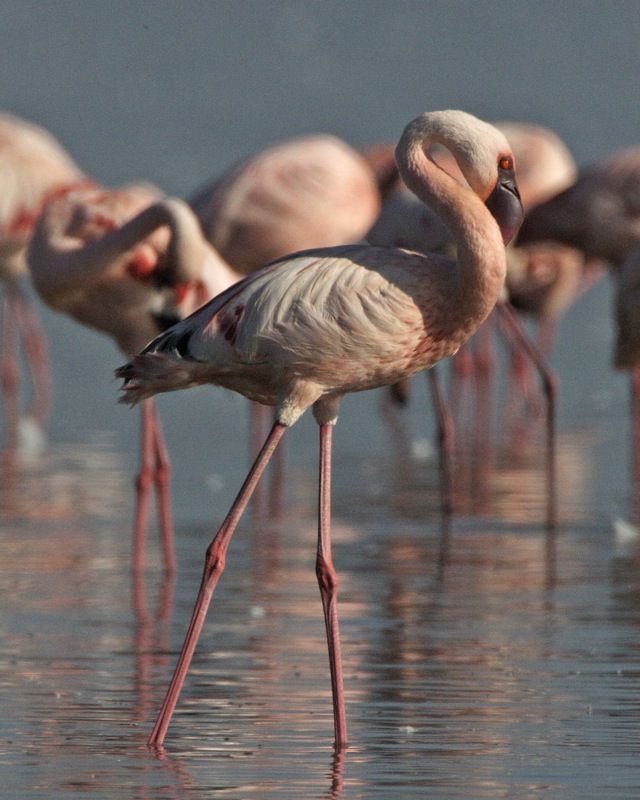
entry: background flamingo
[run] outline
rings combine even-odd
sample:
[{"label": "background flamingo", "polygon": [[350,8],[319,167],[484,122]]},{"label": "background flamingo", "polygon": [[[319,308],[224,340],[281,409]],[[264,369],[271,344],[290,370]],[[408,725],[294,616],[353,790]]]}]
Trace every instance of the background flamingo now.
[{"label": "background flamingo", "polygon": [[618,369],[630,371],[631,403],[631,450],[633,505],[635,518],[640,520],[640,248],[635,248],[624,262],[619,273],[615,303],[615,318],[616,332],[614,356],[614,366]]},{"label": "background flamingo", "polygon": [[380,210],[381,200],[371,169],[363,157],[346,143],[332,135],[312,135],[289,140],[274,145],[230,168],[222,177],[203,186],[188,201],[201,223],[205,236],[233,269],[243,275],[247,275],[271,261],[291,253],[307,249],[347,244],[361,239],[373,224]]},{"label": "background flamingo", "polygon": [[[403,179],[412,190],[439,213],[452,231],[459,255],[458,265],[445,259],[391,248],[351,246],[310,251],[274,262],[236,285],[150,344],[142,354],[117,371],[125,381],[124,402],[137,402],[158,393],[209,382],[239,391],[250,399],[276,407],[277,419],[223,525],[208,550],[202,583],[181,656],[149,744],[161,745],[203,625],[208,605],[224,565],[228,543],[260,476],[287,427],[311,406],[320,428],[319,534],[316,569],[325,614],[332,681],[336,747],[345,747],[347,738],[336,600],[337,576],[331,559],[330,520],[331,441],[341,399],[345,393],[388,385],[429,367],[457,350],[490,312],[500,294],[507,269],[503,243],[514,235],[523,214],[514,178],[512,153],[506,139],[495,128],[463,112],[449,111],[422,115],[407,126],[398,146],[398,160]],[[434,140],[450,147],[473,191],[461,186],[427,158],[426,152]]]},{"label": "background flamingo", "polygon": [[586,281],[599,272],[602,264],[609,265],[616,280],[615,314],[617,327],[614,361],[616,368],[631,370],[632,472],[633,502],[636,517],[640,516],[640,379],[637,354],[637,314],[634,308],[638,298],[638,247],[640,243],[640,147],[636,146],[613,153],[592,167],[582,170],[575,184],[538,206],[528,217],[518,241],[526,244],[553,241],[578,249],[584,257]]},{"label": "background flamingo", "polygon": [[[35,222],[49,201],[86,181],[81,170],[53,136],[40,127],[7,113],[0,115],[0,270],[0,278],[4,285],[1,374],[5,419],[5,445],[8,452],[16,450],[21,424],[31,421],[39,432],[43,430],[51,405],[52,385],[45,338],[25,285],[28,275],[25,253]],[[29,410],[22,412],[20,396],[20,360],[22,350],[31,378],[33,398]]]},{"label": "background flamingo", "polygon": [[[72,191],[50,202],[38,222],[29,247],[28,257],[35,288],[46,303],[80,322],[110,335],[125,354],[130,355],[138,351],[160,332],[236,281],[238,277],[204,240],[197,220],[187,205],[177,199],[163,198],[159,190],[149,185],[131,185],[118,190],[90,189]],[[165,566],[170,571],[175,565],[169,491],[169,461],[156,412],[151,401],[142,406],[141,467],[137,482],[137,506],[134,533],[133,569],[141,569],[147,529],[151,483],[155,483],[158,496]]]}]

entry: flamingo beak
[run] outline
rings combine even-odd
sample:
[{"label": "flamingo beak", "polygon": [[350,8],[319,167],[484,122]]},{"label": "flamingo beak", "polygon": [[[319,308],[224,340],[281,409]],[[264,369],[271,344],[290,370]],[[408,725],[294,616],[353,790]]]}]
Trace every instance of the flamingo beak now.
[{"label": "flamingo beak", "polygon": [[499,225],[505,246],[510,242],[520,228],[524,218],[524,212],[518,188],[513,170],[500,168],[498,180],[493,190],[485,202],[485,204]]}]

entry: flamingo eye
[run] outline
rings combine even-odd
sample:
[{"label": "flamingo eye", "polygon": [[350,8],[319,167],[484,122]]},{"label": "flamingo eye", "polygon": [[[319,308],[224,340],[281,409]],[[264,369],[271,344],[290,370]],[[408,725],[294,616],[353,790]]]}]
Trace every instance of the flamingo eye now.
[{"label": "flamingo eye", "polygon": [[499,163],[499,168],[506,170],[513,170],[513,160],[509,157],[504,156],[499,159],[498,165]]}]

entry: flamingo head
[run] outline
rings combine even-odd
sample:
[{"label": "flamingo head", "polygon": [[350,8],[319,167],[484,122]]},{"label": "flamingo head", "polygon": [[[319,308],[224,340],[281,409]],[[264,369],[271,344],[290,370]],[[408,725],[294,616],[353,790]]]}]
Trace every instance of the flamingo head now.
[{"label": "flamingo head", "polygon": [[494,188],[486,199],[485,204],[498,224],[505,246],[509,243],[518,231],[524,219],[524,212],[519,190],[516,182],[514,160],[512,154],[502,154],[498,157],[497,170],[497,178]]}]

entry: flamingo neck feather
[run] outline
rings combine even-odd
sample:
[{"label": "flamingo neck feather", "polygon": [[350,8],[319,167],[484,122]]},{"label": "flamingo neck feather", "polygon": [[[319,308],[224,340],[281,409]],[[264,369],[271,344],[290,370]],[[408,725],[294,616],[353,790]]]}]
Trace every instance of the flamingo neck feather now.
[{"label": "flamingo neck feather", "polygon": [[[485,318],[498,300],[506,274],[505,250],[499,227],[484,203],[498,180],[497,163],[499,154],[511,152],[503,135],[489,124],[461,111],[444,111],[423,114],[407,126],[396,149],[398,168],[405,183],[418,198],[435,210],[450,230],[457,249],[456,290],[449,309],[454,317],[456,311],[474,327]],[[436,143],[443,145],[452,153],[471,189],[463,186],[434,163],[428,156],[429,148]]]}]

